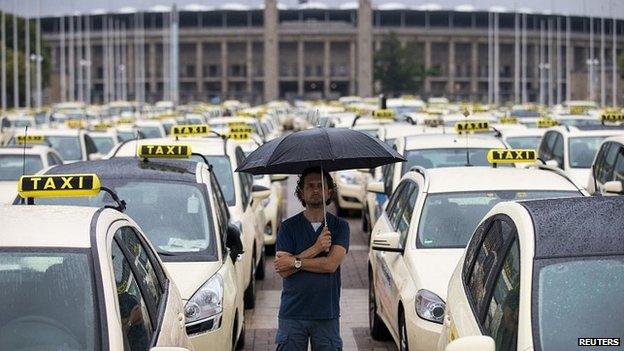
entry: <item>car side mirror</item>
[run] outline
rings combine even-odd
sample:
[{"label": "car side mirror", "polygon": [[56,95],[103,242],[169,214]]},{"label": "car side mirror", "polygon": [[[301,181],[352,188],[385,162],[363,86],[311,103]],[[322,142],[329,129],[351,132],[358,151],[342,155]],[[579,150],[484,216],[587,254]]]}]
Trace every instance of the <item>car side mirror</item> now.
[{"label": "car side mirror", "polygon": [[279,182],[287,180],[288,176],[283,174],[273,174],[275,175],[270,175],[270,178],[271,182]]},{"label": "car side mirror", "polygon": [[548,166],[556,167],[560,167],[559,163],[557,163],[559,162],[553,159],[550,160],[548,160],[544,163]]},{"label": "car side mirror", "polygon": [[230,223],[227,227],[226,236],[226,247],[230,250],[229,254],[233,262],[236,263],[239,255],[241,255],[244,253],[243,246],[241,239],[242,234],[239,228],[235,225]]},{"label": "car side mirror", "polygon": [[475,336],[469,336],[460,338],[453,341],[445,347],[445,351],[495,351],[495,344],[493,339],[488,336],[479,335]]},{"label": "car side mirror", "polygon": [[271,190],[268,188],[264,186],[256,184],[255,183],[252,187],[252,196],[255,201],[259,201],[263,200],[267,198],[271,195]]},{"label": "car side mirror", "polygon": [[404,249],[400,247],[400,234],[397,232],[380,233],[372,238],[372,249],[376,251],[392,252],[396,252],[403,253]]},{"label": "car side mirror", "polygon": [[101,160],[103,156],[99,152],[95,152],[88,155],[88,159],[93,161],[96,160]]},{"label": "car side mirror", "polygon": [[373,181],[375,182],[369,182],[367,185],[367,189],[366,187],[367,192],[370,192],[380,194],[385,194],[385,191],[383,182],[377,181]]},{"label": "car side mirror", "polygon": [[618,181],[607,181],[603,186],[604,191],[605,193],[614,194],[622,194],[623,190],[624,190],[623,187],[622,182]]}]

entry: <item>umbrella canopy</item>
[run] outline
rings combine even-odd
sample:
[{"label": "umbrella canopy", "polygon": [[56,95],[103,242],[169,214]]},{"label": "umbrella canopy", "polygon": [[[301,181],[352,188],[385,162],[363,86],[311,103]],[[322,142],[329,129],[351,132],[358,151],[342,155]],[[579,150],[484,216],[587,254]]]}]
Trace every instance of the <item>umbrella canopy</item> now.
[{"label": "umbrella canopy", "polygon": [[398,162],[404,162],[405,158],[384,142],[378,139],[356,130],[337,128],[313,128],[280,137],[264,144],[251,153],[238,167],[235,171],[256,174],[300,174],[306,169],[312,167],[319,167],[328,172],[348,169],[373,168],[383,165]]}]

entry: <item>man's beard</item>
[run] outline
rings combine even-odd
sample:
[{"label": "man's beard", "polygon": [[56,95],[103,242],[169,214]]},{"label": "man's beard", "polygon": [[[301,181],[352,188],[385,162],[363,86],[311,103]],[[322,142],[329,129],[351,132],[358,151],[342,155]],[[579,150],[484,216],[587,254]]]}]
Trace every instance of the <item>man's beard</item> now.
[{"label": "man's beard", "polygon": [[306,207],[309,208],[321,208],[323,204],[323,200],[320,198],[316,199],[314,198],[309,201],[306,201]]}]

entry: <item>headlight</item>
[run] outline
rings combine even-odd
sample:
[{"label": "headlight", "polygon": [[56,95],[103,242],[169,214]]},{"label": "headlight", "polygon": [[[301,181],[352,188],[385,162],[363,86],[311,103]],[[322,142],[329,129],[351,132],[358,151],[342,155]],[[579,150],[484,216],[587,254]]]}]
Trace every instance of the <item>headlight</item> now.
[{"label": "headlight", "polygon": [[341,173],[339,176],[340,181],[346,184],[351,185],[357,185],[359,182],[357,177],[356,174],[350,173]]},{"label": "headlight", "polygon": [[222,276],[217,273],[210,278],[189,300],[186,304],[185,309],[186,325],[215,316],[222,312],[223,308],[224,285]]},{"label": "headlight", "polygon": [[444,316],[445,310],[445,303],[442,299],[432,292],[424,289],[422,289],[417,292],[415,300],[415,306],[416,312],[419,317],[432,322],[442,324]]}]

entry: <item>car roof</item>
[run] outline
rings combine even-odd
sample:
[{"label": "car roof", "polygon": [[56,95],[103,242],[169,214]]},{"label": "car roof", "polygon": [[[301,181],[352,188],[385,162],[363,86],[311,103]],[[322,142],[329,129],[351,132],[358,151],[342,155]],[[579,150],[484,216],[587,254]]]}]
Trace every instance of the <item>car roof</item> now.
[{"label": "car roof", "polygon": [[624,145],[624,135],[617,135],[615,136],[611,136],[607,138],[602,142],[616,142]]},{"label": "car roof", "polygon": [[554,130],[563,134],[571,137],[578,136],[608,136],[616,134],[624,134],[624,128],[619,126],[572,126],[568,127],[562,126],[558,126],[547,129],[550,130]]},{"label": "car roof", "polygon": [[530,168],[513,168],[501,167],[497,168],[489,167],[449,167],[447,168],[434,168],[426,170],[426,176],[429,180],[428,193],[439,193],[469,191],[504,190],[541,190],[564,191],[579,191],[571,181],[552,171]]},{"label": "car roof", "polygon": [[58,136],[79,136],[82,131],[83,133],[83,130],[77,129],[62,128],[58,129],[33,129],[29,131],[30,136],[31,135]]},{"label": "car roof", "polygon": [[[216,137],[200,138],[195,137],[191,138],[179,138],[178,140],[168,137],[166,138],[161,138],[139,139],[137,144],[137,140],[130,140],[120,145],[116,152],[114,157],[126,156],[130,156],[134,154],[138,145],[146,145],[153,144],[159,145],[164,144],[186,144],[191,145],[192,153],[199,153],[203,155],[224,155],[224,151],[223,147],[224,141],[220,138]],[[232,149],[240,144],[232,139],[227,141],[228,154],[234,150]]]},{"label": "car roof", "polygon": [[93,207],[33,205],[0,205],[0,218],[2,218],[2,240],[1,247],[79,247],[86,248],[91,247],[91,226],[92,218],[99,208]]},{"label": "car roof", "polygon": [[196,174],[197,162],[186,160],[160,159],[153,159],[146,161],[140,159],[136,157],[113,157],[115,158],[93,161],[84,161],[56,166],[48,170],[45,174],[77,174],[94,173],[100,178],[104,179],[108,178],[129,179],[152,179],[177,181],[186,182],[197,182]]},{"label": "car roof", "polygon": [[624,240],[620,237],[624,230],[624,197],[580,197],[576,198],[536,200],[525,201],[519,202],[528,211],[533,221],[535,236],[535,259],[576,256],[619,255],[624,255]]},{"label": "car roof", "polygon": [[545,129],[535,128],[526,128],[524,129],[512,129],[502,130],[501,132],[503,137],[506,138],[510,137],[533,136],[537,136],[541,137],[545,133]]},{"label": "car roof", "polygon": [[218,117],[212,118],[208,120],[208,124],[232,123],[255,123],[256,119],[253,117],[233,116],[235,117]]},{"label": "car roof", "polygon": [[[469,148],[506,148],[506,146],[501,140],[489,135],[480,135],[476,134],[464,135],[460,135],[453,133],[448,134],[426,134],[410,136],[405,137],[405,150],[424,149],[449,148],[464,148],[468,145]],[[468,144],[465,143],[468,138]]]}]

